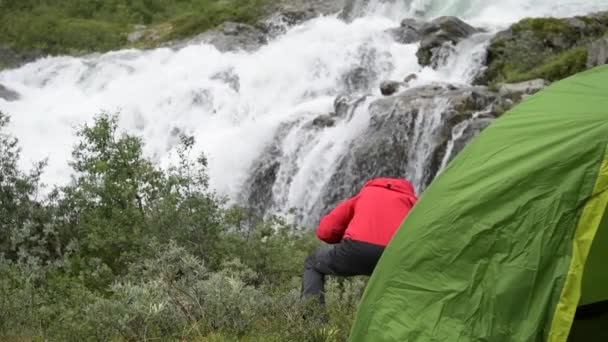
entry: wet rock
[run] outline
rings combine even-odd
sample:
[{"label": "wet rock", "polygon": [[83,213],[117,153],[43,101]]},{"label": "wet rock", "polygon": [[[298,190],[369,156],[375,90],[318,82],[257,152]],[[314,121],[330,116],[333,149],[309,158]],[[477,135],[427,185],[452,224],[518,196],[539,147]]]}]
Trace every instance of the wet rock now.
[{"label": "wet rock", "polygon": [[370,1],[371,0],[345,0],[344,5],[338,17],[339,18],[347,22],[350,22],[358,17],[362,16],[364,12]]},{"label": "wet rock", "polygon": [[404,83],[409,84],[409,82],[410,82],[417,79],[419,77],[415,74],[412,74],[408,75],[408,76],[404,78]]},{"label": "wet rock", "polygon": [[376,75],[368,68],[358,67],[344,74],[342,78],[345,86],[345,91],[348,93],[361,93],[369,91],[374,80]]},{"label": "wet rock", "polygon": [[[444,84],[433,85],[407,89],[395,95],[378,99],[370,104],[369,109],[371,117],[369,126],[365,132],[354,140],[337,167],[335,172],[314,206],[307,211],[309,218],[317,218],[325,214],[343,199],[354,194],[368,180],[373,177],[403,177],[407,175],[414,178],[420,189],[424,189],[436,175],[443,162],[450,160],[460,152],[465,145],[487,126],[507,108],[500,96],[484,87],[455,87]],[[451,153],[446,155],[449,142],[452,143]],[[414,172],[414,168],[419,168],[419,175]],[[453,134],[458,129],[459,135]]]},{"label": "wet rock", "polygon": [[354,110],[366,100],[367,95],[362,96],[358,95],[348,94],[341,94],[336,97],[334,101],[334,113],[336,117],[344,119],[344,118],[348,119],[352,117]]},{"label": "wet rock", "polygon": [[267,38],[263,29],[247,24],[231,22],[225,22],[216,29],[205,32],[191,39],[175,44],[173,48],[180,48],[191,44],[206,43],[215,46],[219,51],[223,52],[243,50],[246,51],[253,51],[267,43]]},{"label": "wet rock", "polygon": [[315,118],[312,122],[312,126],[316,127],[321,128],[333,127],[335,124],[335,120],[334,118],[335,114],[324,114],[326,115],[321,115]]},{"label": "wet rock", "polygon": [[417,31],[420,31],[423,26],[424,26],[425,22],[414,18],[406,18],[401,21],[400,26],[400,27],[405,28],[409,28],[413,29]]},{"label": "wet rock", "polygon": [[333,15],[341,11],[344,4],[344,0],[284,0],[280,1],[274,1],[269,5],[268,12],[273,14],[269,18],[265,19],[262,24],[271,39],[285,32],[290,28],[311,19],[321,16]]},{"label": "wet rock", "polygon": [[382,81],[380,85],[381,94],[385,96],[387,96],[392,95],[400,90],[400,89],[404,84],[400,82],[394,81]]},{"label": "wet rock", "polygon": [[253,222],[263,218],[267,212],[274,204],[273,191],[273,187],[277,179],[278,173],[280,169],[283,156],[282,143],[286,136],[298,122],[289,122],[280,125],[271,143],[265,149],[258,160],[254,163],[241,195],[240,201],[247,206]]},{"label": "wet rock", "polygon": [[389,29],[388,32],[392,35],[396,42],[404,44],[410,44],[421,40],[423,36],[420,30],[424,26],[424,22],[411,18],[407,18],[402,20],[399,28]]},{"label": "wet rock", "polygon": [[239,92],[240,88],[240,80],[238,76],[234,71],[233,69],[229,69],[215,74],[210,78],[214,80],[219,80],[225,83],[231,87],[234,91]]},{"label": "wet rock", "polygon": [[420,32],[423,37],[419,49],[416,54],[420,65],[425,66],[431,66],[435,68],[440,64],[440,60],[436,57],[443,57],[445,60],[445,55],[441,56],[441,50],[444,46],[449,47],[457,44],[464,39],[479,31],[477,29],[468,24],[456,17],[444,16],[425,24],[420,28]]},{"label": "wet rock", "polygon": [[0,84],[0,98],[10,102],[15,101],[20,99],[20,94],[15,91]]},{"label": "wet rock", "polygon": [[[311,147],[309,142],[323,129],[351,119],[357,109],[366,106],[370,116],[368,127],[352,141],[341,158],[337,162],[335,170],[316,198],[310,198],[298,211],[297,223],[311,226],[318,223],[318,218],[325,214],[343,199],[354,194],[369,179],[375,177],[407,177],[413,180],[419,190],[424,190],[443,166],[458,154],[466,144],[515,103],[486,87],[474,86],[456,86],[445,83],[438,83],[404,90],[391,96],[380,98],[369,103],[366,96],[348,95],[344,94],[335,98],[334,112],[320,115],[305,123],[298,121],[281,125],[272,142],[254,165],[243,194],[243,199],[256,215],[263,215],[282,206],[288,196],[284,192],[298,171],[297,154]],[[294,134],[302,139],[301,144],[287,156],[283,150],[286,137],[294,138]]]}]

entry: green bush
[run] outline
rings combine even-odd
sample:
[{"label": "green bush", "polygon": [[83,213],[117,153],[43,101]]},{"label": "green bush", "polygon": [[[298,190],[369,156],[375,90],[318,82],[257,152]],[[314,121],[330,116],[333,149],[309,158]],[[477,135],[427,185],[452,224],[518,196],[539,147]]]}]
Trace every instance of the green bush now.
[{"label": "green bush", "polygon": [[301,301],[299,293],[304,258],[320,244],[308,229],[292,226],[277,216],[258,223],[253,221],[247,208],[227,207],[226,202],[209,190],[205,157],[190,158],[195,139],[184,135],[177,151],[178,162],[173,166],[163,170],[143,156],[143,143],[139,138],[118,132],[118,115],[104,113],[97,116],[93,124],[85,124],[77,132],[79,140],[73,151],[71,184],[53,189],[45,199],[38,198],[40,177],[44,163],[28,174],[18,170],[19,150],[17,140],[4,132],[9,119],[0,113],[0,282],[0,339],[16,339],[54,341],[185,341],[345,341],[365,283],[365,278],[343,279],[329,277],[327,292],[327,311],[321,310],[316,303]]}]

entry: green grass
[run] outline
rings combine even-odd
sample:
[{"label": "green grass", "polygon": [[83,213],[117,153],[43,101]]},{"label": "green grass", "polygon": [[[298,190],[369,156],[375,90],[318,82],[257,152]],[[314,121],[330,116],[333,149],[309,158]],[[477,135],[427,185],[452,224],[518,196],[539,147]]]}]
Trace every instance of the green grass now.
[{"label": "green grass", "polygon": [[[270,0],[69,0],[32,0],[4,1],[0,0],[0,43],[6,43],[18,52],[36,50],[51,54],[70,54],[107,51],[130,46],[145,47],[154,46],[167,40],[178,39],[208,30],[226,21],[234,21],[246,23],[255,23],[264,13],[265,6]],[[131,45],[126,38],[132,32],[134,25],[148,25],[142,41]]]},{"label": "green grass", "polygon": [[561,33],[565,31],[572,29],[563,19],[553,18],[526,18],[515,24],[512,27],[515,32],[519,32],[529,30],[531,30],[539,34],[544,35],[548,33]]},{"label": "green grass", "polygon": [[597,39],[608,36],[608,15],[604,16],[573,17],[584,25],[576,25],[566,19],[550,18],[527,18],[513,25],[510,32],[505,35],[497,35],[488,49],[489,63],[487,68],[482,77],[476,81],[494,87],[501,83],[519,82],[537,78],[541,78],[551,81],[556,81],[585,70],[587,61],[589,44]]},{"label": "green grass", "polygon": [[518,82],[539,78],[542,78],[549,81],[556,81],[585,70],[588,52],[585,46],[569,50],[559,54],[550,57],[541,64],[529,71],[525,72],[518,71],[514,65],[507,65],[502,69],[507,83]]}]

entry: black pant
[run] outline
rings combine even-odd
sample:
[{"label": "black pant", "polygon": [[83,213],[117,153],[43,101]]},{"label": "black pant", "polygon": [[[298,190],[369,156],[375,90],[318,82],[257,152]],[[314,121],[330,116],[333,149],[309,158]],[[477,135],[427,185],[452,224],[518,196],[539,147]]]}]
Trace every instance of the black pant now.
[{"label": "black pant", "polygon": [[331,246],[324,246],[320,248],[306,259],[305,264],[303,277],[302,292],[304,298],[308,298],[316,296],[324,303],[324,295],[325,275],[351,276],[360,275],[371,275],[378,261],[384,250],[383,246],[347,239],[345,239],[338,244]]}]

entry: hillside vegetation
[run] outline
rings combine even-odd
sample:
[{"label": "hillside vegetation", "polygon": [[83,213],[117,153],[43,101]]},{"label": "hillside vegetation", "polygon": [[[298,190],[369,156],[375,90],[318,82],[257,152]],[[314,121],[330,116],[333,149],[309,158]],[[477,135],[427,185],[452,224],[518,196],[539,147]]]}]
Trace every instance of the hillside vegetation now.
[{"label": "hillside vegetation", "polygon": [[194,138],[182,135],[177,164],[165,171],[141,155],[143,143],[139,138],[117,133],[117,115],[100,114],[93,123],[78,129],[79,142],[74,148],[71,164],[73,171],[71,184],[53,189],[47,199],[41,196],[40,176],[44,169],[44,161],[26,173],[18,169],[19,153],[18,142],[5,131],[9,118],[0,112],[0,341],[345,341],[357,304],[365,285],[365,279],[331,279],[327,295],[329,316],[312,303],[302,302],[299,297],[301,273],[305,257],[319,244],[311,230],[289,225],[277,217],[254,223],[246,209],[227,206],[225,201],[209,190],[205,157],[190,158]]},{"label": "hillside vegetation", "polygon": [[135,25],[146,25],[144,32],[145,39],[137,44],[141,47],[156,44],[165,41],[187,37],[214,27],[226,21],[253,23],[264,13],[264,6],[270,0],[18,0],[0,0],[0,43],[8,44],[11,48],[19,52],[37,50],[42,53],[59,54],[75,54],[95,51],[101,52],[129,46],[128,34],[135,30]]}]

